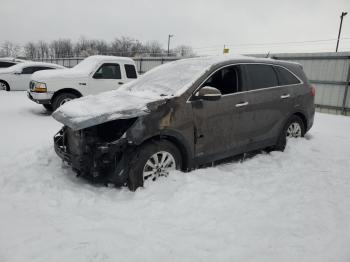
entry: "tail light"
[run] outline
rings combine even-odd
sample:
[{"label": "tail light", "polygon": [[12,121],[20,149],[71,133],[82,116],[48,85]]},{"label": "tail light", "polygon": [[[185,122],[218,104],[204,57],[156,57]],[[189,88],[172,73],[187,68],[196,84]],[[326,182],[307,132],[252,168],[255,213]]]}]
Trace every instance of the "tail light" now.
[{"label": "tail light", "polygon": [[311,96],[315,97],[316,93],[316,89],[315,86],[311,86],[311,88],[310,92]]}]

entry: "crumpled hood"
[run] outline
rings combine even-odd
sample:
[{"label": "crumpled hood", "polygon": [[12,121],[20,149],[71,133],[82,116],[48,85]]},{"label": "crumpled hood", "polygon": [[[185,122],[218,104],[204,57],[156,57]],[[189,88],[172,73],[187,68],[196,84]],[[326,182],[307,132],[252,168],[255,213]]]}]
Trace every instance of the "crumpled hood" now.
[{"label": "crumpled hood", "polygon": [[79,70],[77,70],[73,68],[72,68],[67,69],[49,70],[38,71],[33,74],[31,78],[32,80],[40,82],[46,82],[44,81],[55,79],[53,80],[62,79],[74,79],[79,78],[88,77],[89,73]]},{"label": "crumpled hood", "polygon": [[110,121],[118,119],[126,119],[140,116],[148,114],[147,103],[165,100],[161,98],[150,97],[138,95],[125,91],[115,90],[113,91],[106,92],[93,96],[91,95],[74,100],[60,107],[52,114],[53,118],[74,130],[78,130]]}]

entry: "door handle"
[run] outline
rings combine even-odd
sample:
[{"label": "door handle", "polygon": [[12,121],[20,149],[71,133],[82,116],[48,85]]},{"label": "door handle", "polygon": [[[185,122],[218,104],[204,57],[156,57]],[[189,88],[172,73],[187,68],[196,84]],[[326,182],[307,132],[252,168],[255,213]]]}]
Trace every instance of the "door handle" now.
[{"label": "door handle", "polygon": [[290,97],[290,94],[283,94],[282,96],[281,94],[281,99],[285,99]]},{"label": "door handle", "polygon": [[121,85],[125,83],[123,82],[118,82],[118,84],[120,84]]},{"label": "door handle", "polygon": [[241,107],[246,106],[250,103],[246,102],[241,102],[243,103],[239,103],[234,106],[236,107]]}]

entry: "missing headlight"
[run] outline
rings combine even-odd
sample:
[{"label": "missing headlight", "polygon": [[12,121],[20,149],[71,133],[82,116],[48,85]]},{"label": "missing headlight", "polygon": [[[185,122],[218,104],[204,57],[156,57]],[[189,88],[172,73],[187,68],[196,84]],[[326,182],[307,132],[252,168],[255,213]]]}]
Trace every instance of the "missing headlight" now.
[{"label": "missing headlight", "polygon": [[127,131],[136,120],[138,118],[132,118],[128,119],[121,119],[108,122],[95,126],[98,138],[103,142],[111,142],[120,139],[123,134]]}]

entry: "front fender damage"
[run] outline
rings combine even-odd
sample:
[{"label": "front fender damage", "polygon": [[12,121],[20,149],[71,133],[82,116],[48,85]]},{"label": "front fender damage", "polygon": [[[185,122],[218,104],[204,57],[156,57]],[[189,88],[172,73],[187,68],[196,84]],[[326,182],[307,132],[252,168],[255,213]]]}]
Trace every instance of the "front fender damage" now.
[{"label": "front fender damage", "polygon": [[[129,119],[120,119],[78,130],[65,126],[55,137],[55,148],[58,155],[65,161],[69,163],[78,174],[95,182],[110,182],[118,186],[124,186],[127,182],[130,168],[134,165],[133,161],[139,147],[147,140],[153,137],[161,136],[163,130],[170,126],[173,120],[173,113],[172,106],[167,103],[159,103],[151,108],[152,112],[147,112],[148,114]],[[59,147],[57,140],[61,141]],[[61,154],[58,152],[66,150]]]}]

